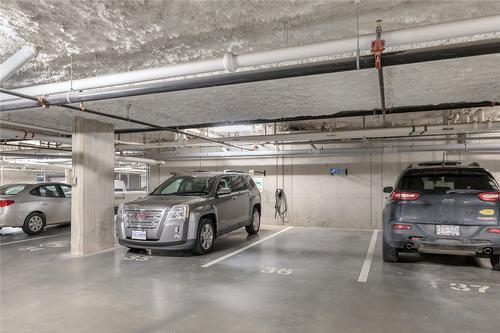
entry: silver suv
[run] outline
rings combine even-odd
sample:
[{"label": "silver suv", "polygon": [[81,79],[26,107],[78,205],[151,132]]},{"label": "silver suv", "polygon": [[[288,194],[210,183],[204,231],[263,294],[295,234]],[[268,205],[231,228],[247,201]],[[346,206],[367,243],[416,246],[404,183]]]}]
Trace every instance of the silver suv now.
[{"label": "silver suv", "polygon": [[180,250],[189,249],[198,254],[208,253],[212,248],[216,237],[240,228],[244,226],[249,234],[256,234],[260,229],[261,201],[260,194],[252,178],[247,174],[232,172],[195,172],[188,174],[172,176],[145,198],[119,205],[116,221],[116,233],[120,244],[133,249],[165,249]]}]

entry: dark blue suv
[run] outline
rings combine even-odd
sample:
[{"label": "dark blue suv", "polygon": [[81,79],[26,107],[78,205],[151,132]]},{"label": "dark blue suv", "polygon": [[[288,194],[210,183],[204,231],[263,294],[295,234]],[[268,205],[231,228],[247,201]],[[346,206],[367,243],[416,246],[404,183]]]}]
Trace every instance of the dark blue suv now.
[{"label": "dark blue suv", "polygon": [[442,163],[428,162],[410,166],[402,172],[395,187],[385,187],[384,192],[390,194],[383,212],[383,259],[387,262],[398,262],[400,252],[416,252],[489,257],[494,270],[500,270],[500,188],[491,173],[474,162],[466,166],[459,162],[446,162]]}]

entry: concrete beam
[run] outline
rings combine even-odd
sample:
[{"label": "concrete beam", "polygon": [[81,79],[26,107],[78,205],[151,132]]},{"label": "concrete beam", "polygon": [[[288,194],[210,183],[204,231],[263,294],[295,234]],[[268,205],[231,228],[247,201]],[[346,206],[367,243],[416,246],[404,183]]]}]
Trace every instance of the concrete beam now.
[{"label": "concrete beam", "polygon": [[93,254],[114,247],[114,223],[113,219],[114,195],[114,130],[113,125],[94,120],[75,117],[73,125],[73,170],[74,180],[72,195],[72,206],[71,251],[72,255],[79,256]]}]

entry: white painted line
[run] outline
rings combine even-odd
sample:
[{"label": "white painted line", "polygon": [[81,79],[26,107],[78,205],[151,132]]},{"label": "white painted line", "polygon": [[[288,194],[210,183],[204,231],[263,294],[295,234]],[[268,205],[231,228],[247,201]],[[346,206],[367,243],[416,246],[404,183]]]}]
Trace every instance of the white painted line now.
[{"label": "white painted line", "polygon": [[54,237],[62,235],[70,234],[72,232],[64,232],[66,233],[62,233],[51,235],[34,238],[25,239],[21,240],[4,243],[0,244],[0,246],[1,246],[18,243],[32,241],[40,239],[42,239]]},{"label": "white painted line", "polygon": [[216,264],[235,255],[244,251],[269,239],[274,237],[293,228],[293,227],[290,226],[262,239],[255,242],[235,251],[218,258],[212,261],[201,266],[201,267],[206,268]]},{"label": "white painted line", "polygon": [[378,234],[378,230],[375,230],[372,235],[372,236],[366,256],[358,279],[358,282],[367,282],[369,273],[370,271],[372,260],[377,239]]}]

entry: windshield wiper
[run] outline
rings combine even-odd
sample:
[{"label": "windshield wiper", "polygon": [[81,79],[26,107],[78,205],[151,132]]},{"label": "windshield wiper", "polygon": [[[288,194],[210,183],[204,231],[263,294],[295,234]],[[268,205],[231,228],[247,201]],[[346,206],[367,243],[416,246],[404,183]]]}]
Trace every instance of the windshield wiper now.
[{"label": "windshield wiper", "polygon": [[204,191],[187,191],[183,192],[178,192],[174,194],[180,195],[191,194],[195,194],[199,193],[204,194],[208,194],[208,192]]}]

